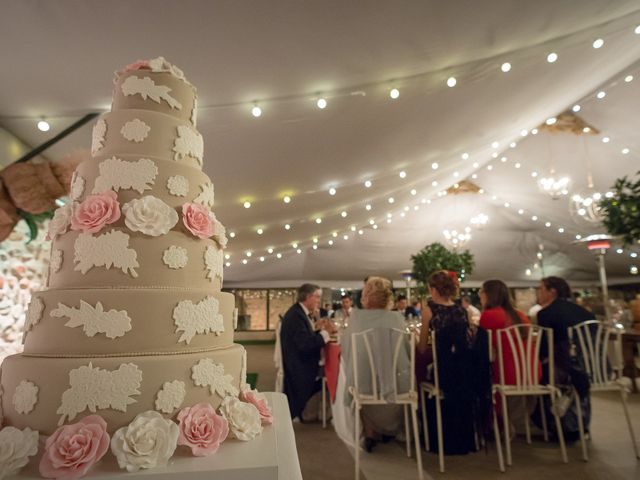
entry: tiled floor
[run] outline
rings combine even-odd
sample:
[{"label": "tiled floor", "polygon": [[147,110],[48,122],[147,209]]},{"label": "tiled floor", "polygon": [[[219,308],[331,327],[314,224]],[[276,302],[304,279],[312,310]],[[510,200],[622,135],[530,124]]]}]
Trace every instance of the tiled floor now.
[{"label": "tiled floor", "polygon": [[[582,462],[579,442],[568,448],[569,464],[562,464],[558,446],[535,439],[532,445],[527,445],[523,437],[518,437],[513,444],[513,466],[509,468],[503,478],[514,479],[602,479],[607,480],[640,479],[640,460],[635,460],[619,396],[614,394],[596,394],[592,396],[593,418],[591,427],[592,439],[589,444],[590,462]],[[353,456],[330,428],[323,430],[320,424],[301,425],[295,424],[296,439],[304,480],[327,479],[353,479]],[[493,479],[504,475],[499,472],[495,450],[492,444],[490,450],[464,456],[445,457],[446,473],[442,475],[437,472],[437,455],[422,454],[426,478],[440,477],[450,479]],[[415,459],[406,457],[404,445],[392,442],[386,445],[379,445],[373,454],[362,454],[362,470],[367,480],[398,479],[417,479]],[[263,391],[273,390],[275,375],[273,364],[273,345],[248,346],[248,371],[259,373],[258,388]],[[640,394],[632,394],[629,398],[630,410],[637,438],[640,443]]]}]

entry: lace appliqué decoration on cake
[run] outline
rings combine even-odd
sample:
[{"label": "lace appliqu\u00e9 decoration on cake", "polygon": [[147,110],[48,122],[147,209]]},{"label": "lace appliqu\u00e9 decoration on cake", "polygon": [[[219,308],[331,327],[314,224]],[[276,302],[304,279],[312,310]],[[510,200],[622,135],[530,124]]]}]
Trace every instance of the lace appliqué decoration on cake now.
[{"label": "lace appliqu\u00e9 decoration on cake", "polygon": [[210,358],[201,359],[201,360],[192,367],[192,378],[196,386],[209,387],[211,394],[217,393],[222,399],[229,395],[234,396],[239,396],[239,389],[233,385],[233,376],[224,373],[224,368],[222,364],[217,364]]},{"label": "lace appliqu\u00e9 decoration on cake", "polygon": [[131,330],[131,319],[125,310],[119,311],[112,309],[105,312],[101,302],[97,302],[95,308],[81,299],[79,308],[70,307],[59,302],[56,309],[51,311],[50,315],[57,318],[66,317],[70,320],[64,326],[73,328],[82,326],[84,332],[88,337],[92,337],[99,333],[104,333],[107,338],[113,339],[124,336],[127,332]]},{"label": "lace appliqu\u00e9 decoration on cake", "polygon": [[160,411],[167,414],[171,414],[182,405],[183,402],[186,395],[185,383],[178,380],[164,383],[162,389],[158,390],[155,406],[156,410]]},{"label": "lace appliqu\u00e9 decoration on cake", "polygon": [[203,143],[203,139],[199,132],[188,126],[178,126],[177,129],[178,135],[174,142],[173,150],[175,153],[174,160],[179,161],[188,156],[195,158],[201,167],[203,163],[203,151],[204,147]]},{"label": "lace appliqu\u00e9 decoration on cake", "polygon": [[70,387],[62,395],[61,404],[56,413],[62,415],[57,424],[62,425],[67,420],[71,421],[80,413],[87,409],[93,413],[99,410],[109,408],[123,412],[127,411],[127,406],[137,402],[132,396],[140,394],[140,387],[142,379],[142,371],[133,363],[121,364],[117,370],[110,371],[93,366],[91,362],[69,372]]},{"label": "lace appliqu\u00e9 decoration on cake", "polygon": [[197,108],[198,102],[197,95],[194,96],[194,101],[192,110],[190,120],[194,128],[198,127],[197,126]]},{"label": "lace appliqu\u00e9 decoration on cake", "polygon": [[130,230],[140,232],[153,237],[167,234],[179,221],[179,217],[177,211],[156,196],[148,195],[137,199],[134,199],[122,206],[122,211],[125,217],[125,224]]},{"label": "lace appliqu\u00e9 decoration on cake", "polygon": [[180,197],[184,197],[188,194],[189,190],[189,182],[187,178],[181,175],[177,175],[170,177],[167,181],[167,187],[170,194],[176,196]]},{"label": "lace appliqu\u00e9 decoration on cake", "polygon": [[125,96],[130,96],[138,94],[145,100],[149,98],[160,105],[162,99],[173,109],[181,110],[183,105],[168,93],[172,91],[168,86],[162,85],[156,85],[154,81],[151,78],[147,77],[140,78],[136,76],[130,76],[126,79],[125,79],[121,86],[122,91]]},{"label": "lace appliqu\u00e9 decoration on cake", "polygon": [[207,278],[213,281],[217,277],[222,283],[223,277],[223,254],[222,250],[220,250],[210,245],[205,249],[204,258],[205,266],[207,270]]},{"label": "lace appliqu\u00e9 decoration on cake", "polygon": [[77,200],[84,194],[85,186],[86,182],[84,178],[75,171],[72,178],[71,183],[70,192],[70,196],[72,200]]},{"label": "lace appliqu\u00e9 decoration on cake", "polygon": [[148,134],[151,129],[146,123],[138,119],[134,119],[134,120],[126,122],[121,129],[120,133],[126,140],[135,142],[139,143],[145,140]]},{"label": "lace appliqu\u00e9 decoration on cake", "polygon": [[174,269],[180,269],[185,267],[188,262],[188,258],[187,249],[177,246],[173,245],[166,249],[163,253],[163,261],[169,268]]},{"label": "lace appliqu\u00e9 decoration on cake", "polygon": [[107,124],[104,119],[100,118],[96,123],[93,128],[92,133],[92,140],[91,153],[95,157],[104,146],[106,133],[107,133]]},{"label": "lace appliqu\u00e9 decoration on cake", "polygon": [[33,410],[38,400],[38,395],[39,389],[33,382],[26,380],[22,380],[16,388],[12,400],[13,405],[16,411],[20,414],[28,414]]},{"label": "lace appliqu\u00e9 decoration on cake", "polygon": [[194,203],[200,204],[210,209],[214,207],[214,185],[210,182],[200,185],[201,193],[194,199]]},{"label": "lace appliqu\u00e9 decoration on cake", "polygon": [[208,296],[196,304],[189,300],[180,301],[173,311],[173,317],[176,327],[176,333],[183,332],[178,342],[184,341],[188,345],[196,334],[200,334],[215,333],[217,336],[224,332],[223,316],[219,312],[219,301],[214,297]]},{"label": "lace appliqu\u00e9 decoration on cake", "polygon": [[59,249],[54,249],[51,251],[50,264],[50,272],[56,273],[60,270],[63,262],[63,251]]},{"label": "lace appliqu\u00e9 decoration on cake", "polygon": [[28,309],[24,325],[23,344],[28,332],[33,329],[34,326],[38,324],[42,317],[45,307],[44,303],[39,297],[35,296],[31,299]]},{"label": "lace appliqu\u00e9 decoration on cake", "polygon": [[126,274],[130,274],[133,278],[137,278],[138,274],[134,269],[139,266],[137,259],[137,252],[129,247],[129,235],[117,230],[112,230],[104,234],[96,237],[90,234],[80,233],[74,244],[74,262],[77,263],[74,270],[86,274],[92,267],[104,267],[107,269],[114,267],[119,269]]},{"label": "lace appliqu\u00e9 decoration on cake", "polygon": [[141,194],[146,190],[151,189],[158,172],[156,164],[151,160],[143,158],[136,161],[126,161],[112,157],[101,162],[99,166],[99,175],[96,179],[92,193],[101,193],[108,190],[113,190],[117,192],[121,189],[132,189]]}]

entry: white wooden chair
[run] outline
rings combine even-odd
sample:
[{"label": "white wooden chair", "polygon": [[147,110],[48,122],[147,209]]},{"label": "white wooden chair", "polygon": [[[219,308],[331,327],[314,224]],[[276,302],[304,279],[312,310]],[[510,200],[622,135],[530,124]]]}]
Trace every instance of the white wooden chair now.
[{"label": "white wooden chair", "polygon": [[[640,458],[638,447],[628,409],[627,400],[629,389],[628,385],[623,381],[622,332],[605,326],[598,320],[592,320],[583,322],[570,328],[569,333],[570,338],[576,347],[579,347],[579,353],[585,369],[590,378],[591,386],[591,391],[619,391],[634,451],[636,458]],[[586,444],[583,440],[583,455],[588,458]],[[576,394],[576,401],[579,401]]]},{"label": "white wooden chair", "polygon": [[[498,354],[497,358],[501,383],[493,386],[494,394],[500,394],[505,442],[506,464],[512,466],[511,441],[509,433],[509,418],[507,397],[522,397],[533,396],[540,397],[549,396],[554,415],[563,463],[568,463],[566,448],[561,422],[555,407],[559,392],[554,383],[555,374],[554,365],[553,330],[535,325],[518,324],[496,331],[496,339]],[[516,379],[516,384],[505,384],[505,353],[503,347],[503,337],[507,341],[511,349],[511,359],[515,367]],[[547,384],[541,384],[539,376],[540,365],[540,348],[545,334],[547,339],[549,380]],[[527,443],[531,443],[530,429],[528,416],[525,416],[526,422]],[[580,424],[582,420],[581,412],[579,412]],[[546,414],[542,411],[543,420]],[[500,469],[505,471],[502,464]]]},{"label": "white wooden chair", "polygon": [[[392,395],[385,397],[380,388],[380,380],[371,344],[374,329],[370,329],[351,335],[351,347],[353,367],[353,385],[348,388],[353,397],[355,406],[355,426],[354,430],[355,448],[355,479],[359,480],[360,470],[360,452],[359,441],[361,417],[360,412],[363,405],[381,405],[398,404],[404,406],[406,444],[408,457],[410,457],[411,430],[409,426],[409,408],[411,412],[411,417],[417,462],[418,478],[423,480],[423,473],[417,417],[418,397],[415,383],[415,336],[411,333],[397,329],[388,329],[396,334],[397,338],[393,351],[393,362],[392,371],[394,375]],[[408,389],[401,391],[398,387],[398,359],[403,348],[409,348],[410,364],[410,369],[408,373]],[[367,360],[367,371],[360,371],[358,365],[358,353],[363,347]],[[366,375],[370,375],[371,392],[364,392],[361,387],[361,380]]]},{"label": "white wooden chair", "polygon": [[281,344],[280,337],[282,321],[282,316],[276,327],[275,332],[274,362],[276,369],[275,392],[279,392],[282,393],[284,389],[284,369]]},{"label": "white wooden chair", "polygon": [[[433,382],[422,382],[420,386],[422,417],[423,429],[425,440],[425,451],[430,451],[429,435],[428,428],[428,419],[426,405],[427,399],[434,398],[436,409],[437,434],[438,444],[439,470],[442,474],[445,471],[442,418],[442,413],[441,402],[446,399],[440,387],[437,350],[436,345],[436,332],[432,330],[431,335],[432,342],[431,347],[432,348]],[[493,425],[499,462],[502,472],[504,470],[500,437],[497,420],[493,414]],[[488,335],[489,358],[491,359],[491,333],[489,330]]]}]

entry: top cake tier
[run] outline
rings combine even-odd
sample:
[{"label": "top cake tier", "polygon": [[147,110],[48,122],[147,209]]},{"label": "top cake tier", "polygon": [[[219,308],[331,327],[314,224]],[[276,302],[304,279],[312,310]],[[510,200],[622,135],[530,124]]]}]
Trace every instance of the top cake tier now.
[{"label": "top cake tier", "polygon": [[130,65],[122,71],[116,73],[112,103],[112,111],[133,109],[138,110],[148,110],[166,114],[188,122],[195,128],[197,111],[197,96],[196,89],[185,78],[181,71],[167,62],[160,56],[159,58]]}]

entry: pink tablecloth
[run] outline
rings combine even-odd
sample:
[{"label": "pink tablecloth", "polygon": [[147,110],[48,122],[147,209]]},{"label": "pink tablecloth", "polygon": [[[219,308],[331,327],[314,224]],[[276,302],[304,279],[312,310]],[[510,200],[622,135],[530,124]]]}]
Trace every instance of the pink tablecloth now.
[{"label": "pink tablecloth", "polygon": [[332,404],[334,402],[336,393],[339,373],[340,356],[341,348],[338,343],[330,342],[325,345],[325,362],[324,371]]}]

